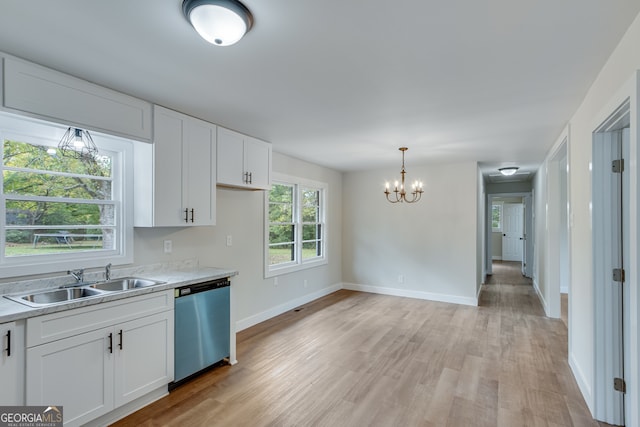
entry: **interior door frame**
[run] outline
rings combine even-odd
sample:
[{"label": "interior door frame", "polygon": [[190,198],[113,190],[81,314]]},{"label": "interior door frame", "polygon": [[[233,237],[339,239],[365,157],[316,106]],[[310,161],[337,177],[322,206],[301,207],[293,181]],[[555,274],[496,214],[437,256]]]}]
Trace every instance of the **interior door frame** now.
[{"label": "interior door frame", "polygon": [[[564,272],[567,280],[567,294],[570,287],[571,276],[570,259],[570,217],[568,200],[570,200],[569,193],[568,163],[569,159],[568,146],[569,137],[567,132],[552,153],[546,168],[547,216],[546,220],[547,228],[546,232],[547,250],[545,255],[545,282],[548,288],[547,297],[547,316],[554,318],[561,318],[561,277]],[[563,254],[562,238],[566,238],[566,250]],[[563,256],[568,265],[562,266],[561,261]]]},{"label": "interior door frame", "polygon": [[[628,220],[627,236],[628,251],[625,284],[623,288],[625,299],[624,323],[629,326],[624,331],[624,369],[627,380],[625,399],[628,403],[624,407],[624,421],[629,425],[640,425],[640,386],[637,380],[639,374],[640,332],[638,326],[640,299],[638,289],[639,278],[637,266],[640,262],[640,202],[639,155],[638,124],[640,120],[639,104],[640,70],[635,73],[617,92],[593,120],[594,137],[599,132],[611,127],[611,119],[620,111],[624,104],[628,101],[629,129],[629,161],[625,161],[625,172],[628,172],[628,184],[623,196],[627,201],[623,206],[623,214]],[[606,348],[606,338],[599,328],[608,308],[598,297],[598,289],[594,272],[592,283],[594,306],[593,331],[594,336],[593,343],[594,362],[593,369],[593,388],[588,403],[595,418],[601,419],[601,409],[606,406],[606,392],[611,389],[611,379],[602,373],[608,369],[613,355],[609,353],[598,354],[599,349]],[[594,207],[603,203],[592,190],[592,203]],[[595,240],[593,246],[594,257],[597,249]],[[596,142],[595,137],[592,143],[594,152]],[[593,229],[593,237],[600,230]],[[592,170],[592,183],[594,178]]]}]

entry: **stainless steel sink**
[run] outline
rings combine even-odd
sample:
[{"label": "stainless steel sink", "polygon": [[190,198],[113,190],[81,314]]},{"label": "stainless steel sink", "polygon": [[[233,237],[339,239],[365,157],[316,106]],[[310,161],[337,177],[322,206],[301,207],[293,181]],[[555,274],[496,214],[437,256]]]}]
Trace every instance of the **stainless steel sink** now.
[{"label": "stainless steel sink", "polygon": [[64,288],[18,296],[6,296],[10,299],[34,307],[39,307],[68,302],[75,300],[87,298],[105,294],[98,290],[85,287],[72,287],[70,288]]},{"label": "stainless steel sink", "polygon": [[24,295],[4,296],[7,298],[20,303],[33,307],[43,307],[53,305],[66,303],[77,300],[106,295],[112,292],[119,292],[161,284],[165,282],[134,277],[124,277],[126,278],[115,279],[104,282],[66,287],[52,290],[40,291]]},{"label": "stainless steel sink", "polygon": [[146,279],[139,278],[135,277],[124,277],[126,278],[115,279],[105,282],[97,283],[89,286],[91,289],[95,289],[108,292],[121,291],[152,286],[165,283],[165,282]]}]

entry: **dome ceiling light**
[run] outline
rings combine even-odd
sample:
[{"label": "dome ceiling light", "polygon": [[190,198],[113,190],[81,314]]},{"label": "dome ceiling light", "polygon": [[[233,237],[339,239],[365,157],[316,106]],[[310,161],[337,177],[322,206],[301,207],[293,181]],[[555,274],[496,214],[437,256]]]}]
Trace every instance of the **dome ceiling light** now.
[{"label": "dome ceiling light", "polygon": [[498,169],[501,174],[505,176],[509,176],[513,175],[517,172],[519,168],[514,166],[510,167],[506,167],[500,168]]},{"label": "dome ceiling light", "polygon": [[227,46],[232,45],[239,41],[251,28],[253,23],[253,18],[251,13],[243,4],[236,0],[184,0],[182,7],[184,15],[201,37],[210,43],[219,46]]}]

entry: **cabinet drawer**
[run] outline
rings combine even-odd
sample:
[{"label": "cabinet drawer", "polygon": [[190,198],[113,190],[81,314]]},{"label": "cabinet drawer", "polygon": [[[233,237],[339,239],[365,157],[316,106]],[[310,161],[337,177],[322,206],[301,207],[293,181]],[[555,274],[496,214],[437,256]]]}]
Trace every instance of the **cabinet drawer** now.
[{"label": "cabinet drawer", "polygon": [[118,135],[132,137],[146,141],[151,141],[151,104],[147,102],[38,65],[12,58],[4,58],[4,103],[5,107],[30,113],[44,118],[55,119],[65,124],[71,124]]},{"label": "cabinet drawer", "polygon": [[112,325],[116,323],[173,309],[174,301],[173,290],[161,291],[144,295],[86,307],[64,311],[27,319],[26,337],[27,347],[31,347],[76,335]]}]

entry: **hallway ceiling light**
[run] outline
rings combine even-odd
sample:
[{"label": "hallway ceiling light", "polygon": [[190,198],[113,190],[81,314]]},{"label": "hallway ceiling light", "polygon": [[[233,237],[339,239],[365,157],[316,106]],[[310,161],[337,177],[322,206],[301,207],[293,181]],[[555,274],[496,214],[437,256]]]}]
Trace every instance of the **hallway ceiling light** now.
[{"label": "hallway ceiling light", "polygon": [[502,175],[506,176],[510,176],[515,174],[518,170],[520,168],[516,167],[504,167],[498,169]]},{"label": "hallway ceiling light", "polygon": [[236,0],[184,0],[182,7],[184,15],[201,37],[210,43],[219,46],[227,46],[232,45],[239,41],[250,29],[253,23],[253,18],[251,13],[243,4]]},{"label": "hallway ceiling light", "polygon": [[[384,194],[389,202],[394,203],[402,202],[411,203],[417,202],[421,197],[424,191],[422,182],[417,180],[412,183],[411,199],[408,200],[405,189],[405,175],[406,173],[404,163],[404,158],[405,152],[409,149],[406,147],[402,147],[398,149],[402,152],[402,161],[401,178],[400,187],[398,181],[395,181],[394,186],[394,190],[390,192],[389,183],[386,181]],[[390,196],[393,191],[394,196],[390,197]]]},{"label": "hallway ceiling light", "polygon": [[61,152],[63,156],[75,158],[86,161],[93,160],[94,156],[98,154],[98,149],[88,131],[82,129],[69,127],[58,144],[58,148]]}]

